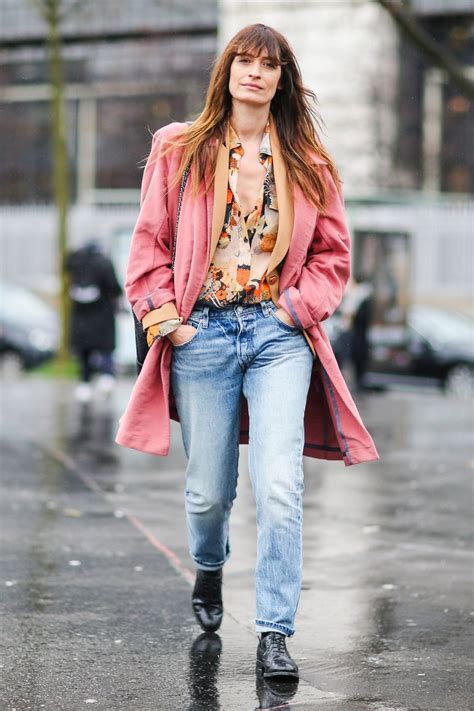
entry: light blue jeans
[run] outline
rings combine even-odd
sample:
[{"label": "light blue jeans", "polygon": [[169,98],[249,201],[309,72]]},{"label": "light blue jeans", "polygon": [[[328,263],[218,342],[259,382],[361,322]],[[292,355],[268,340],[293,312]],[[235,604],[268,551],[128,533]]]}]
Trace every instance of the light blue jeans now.
[{"label": "light blue jeans", "polygon": [[172,367],[172,385],[181,424],[183,442],[187,459],[185,501],[190,553],[198,568],[208,570],[220,569],[230,555],[229,516],[236,494],[238,470],[241,394],[247,399],[249,414],[249,471],[256,504],[257,539],[256,586],[256,632],[276,630],[290,636],[294,633],[294,620],[300,596],[302,564],[302,527],[304,416],[313,363],[313,355],[301,330],[286,324],[275,315],[276,306],[269,300],[260,304],[240,305],[218,310],[196,305],[188,320],[197,330],[189,341],[173,348]]}]

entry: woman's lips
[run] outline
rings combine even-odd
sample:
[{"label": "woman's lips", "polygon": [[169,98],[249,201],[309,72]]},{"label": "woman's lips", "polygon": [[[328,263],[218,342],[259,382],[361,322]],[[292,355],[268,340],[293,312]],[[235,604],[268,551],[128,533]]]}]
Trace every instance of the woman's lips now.
[{"label": "woman's lips", "polygon": [[243,84],[242,86],[246,88],[257,90],[259,90],[262,88],[257,85],[249,84]]}]

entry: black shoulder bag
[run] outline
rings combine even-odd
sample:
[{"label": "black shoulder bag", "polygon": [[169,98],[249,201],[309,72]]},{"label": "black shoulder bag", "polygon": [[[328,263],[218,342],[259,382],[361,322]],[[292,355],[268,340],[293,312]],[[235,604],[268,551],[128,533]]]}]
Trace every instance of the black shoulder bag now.
[{"label": "black shoulder bag", "polygon": [[[139,374],[142,368],[149,349],[146,334],[140,321],[132,310],[134,321],[135,338],[137,361],[137,374]],[[185,169],[182,176],[178,201],[177,212],[171,255],[171,271],[174,272],[176,253],[176,248],[178,228],[180,216],[183,197],[190,170],[190,164]]]}]

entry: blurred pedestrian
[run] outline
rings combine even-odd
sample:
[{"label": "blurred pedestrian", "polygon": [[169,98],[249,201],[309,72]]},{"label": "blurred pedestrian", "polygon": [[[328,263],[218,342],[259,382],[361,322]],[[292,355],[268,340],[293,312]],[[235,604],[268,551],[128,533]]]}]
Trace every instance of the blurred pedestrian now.
[{"label": "blurred pedestrian", "polygon": [[285,644],[292,634],[301,590],[302,538],[303,455],[328,459],[343,459],[347,465],[379,458],[374,445],[357,412],[320,323],[338,306],[349,274],[350,242],[337,171],[315,130],[314,94],[304,87],[296,59],[285,37],[271,28],[258,23],[244,28],[231,40],[215,64],[203,111],[191,125],[172,123],[156,132],[142,182],[141,209],[133,235],[126,281],[127,295],[151,345],[120,425],[117,443],[166,457],[169,451],[169,416],[179,419],[187,458],[185,499],[190,551],[198,571],[191,601],[197,620],[205,632],[218,630],[223,616],[222,569],[230,555],[229,518],[237,487],[239,443],[249,443],[249,468],[257,509],[256,618],[258,667],[264,675],[298,677],[298,669]]},{"label": "blurred pedestrian", "polygon": [[372,319],[373,287],[370,280],[359,274],[353,274],[347,285],[342,301],[335,313],[337,324],[336,330],[337,334],[334,339],[333,348],[338,364],[342,370],[348,361],[352,364],[356,389],[361,390],[365,389],[364,379],[369,362],[370,352],[369,330]]},{"label": "blurred pedestrian", "polygon": [[113,352],[115,348],[115,313],[117,301],[123,291],[117,279],[112,262],[102,251],[98,243],[91,240],[79,249],[70,253],[66,259],[66,269],[69,274],[71,307],[71,349],[79,361],[80,373],[80,381],[75,392],[76,399],[81,402],[89,402],[92,397],[92,376],[98,372],[97,387],[103,394],[108,395],[112,392],[115,380],[114,373]]},{"label": "blurred pedestrian", "polygon": [[369,280],[359,274],[355,274],[353,279],[354,283],[350,293],[351,311],[351,328],[350,355],[354,370],[355,382],[357,390],[362,391],[368,387],[365,379],[370,357],[370,351],[369,330],[372,320],[373,288]]}]

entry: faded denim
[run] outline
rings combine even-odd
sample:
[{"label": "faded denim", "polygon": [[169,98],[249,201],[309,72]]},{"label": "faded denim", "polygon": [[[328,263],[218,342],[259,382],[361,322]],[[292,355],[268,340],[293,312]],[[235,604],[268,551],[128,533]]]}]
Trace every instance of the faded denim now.
[{"label": "faded denim", "polygon": [[229,516],[236,494],[238,469],[241,395],[247,399],[250,424],[248,457],[251,481],[256,503],[257,534],[256,591],[256,631],[276,630],[291,636],[294,632],[294,620],[300,596],[302,563],[302,529],[304,414],[313,364],[313,355],[301,330],[286,324],[275,315],[276,307],[271,301],[258,304],[233,306],[218,310],[196,305],[188,320],[197,330],[190,340],[173,348],[171,377],[187,459],[185,500],[190,552],[198,568],[212,570],[221,568],[230,555]]}]

